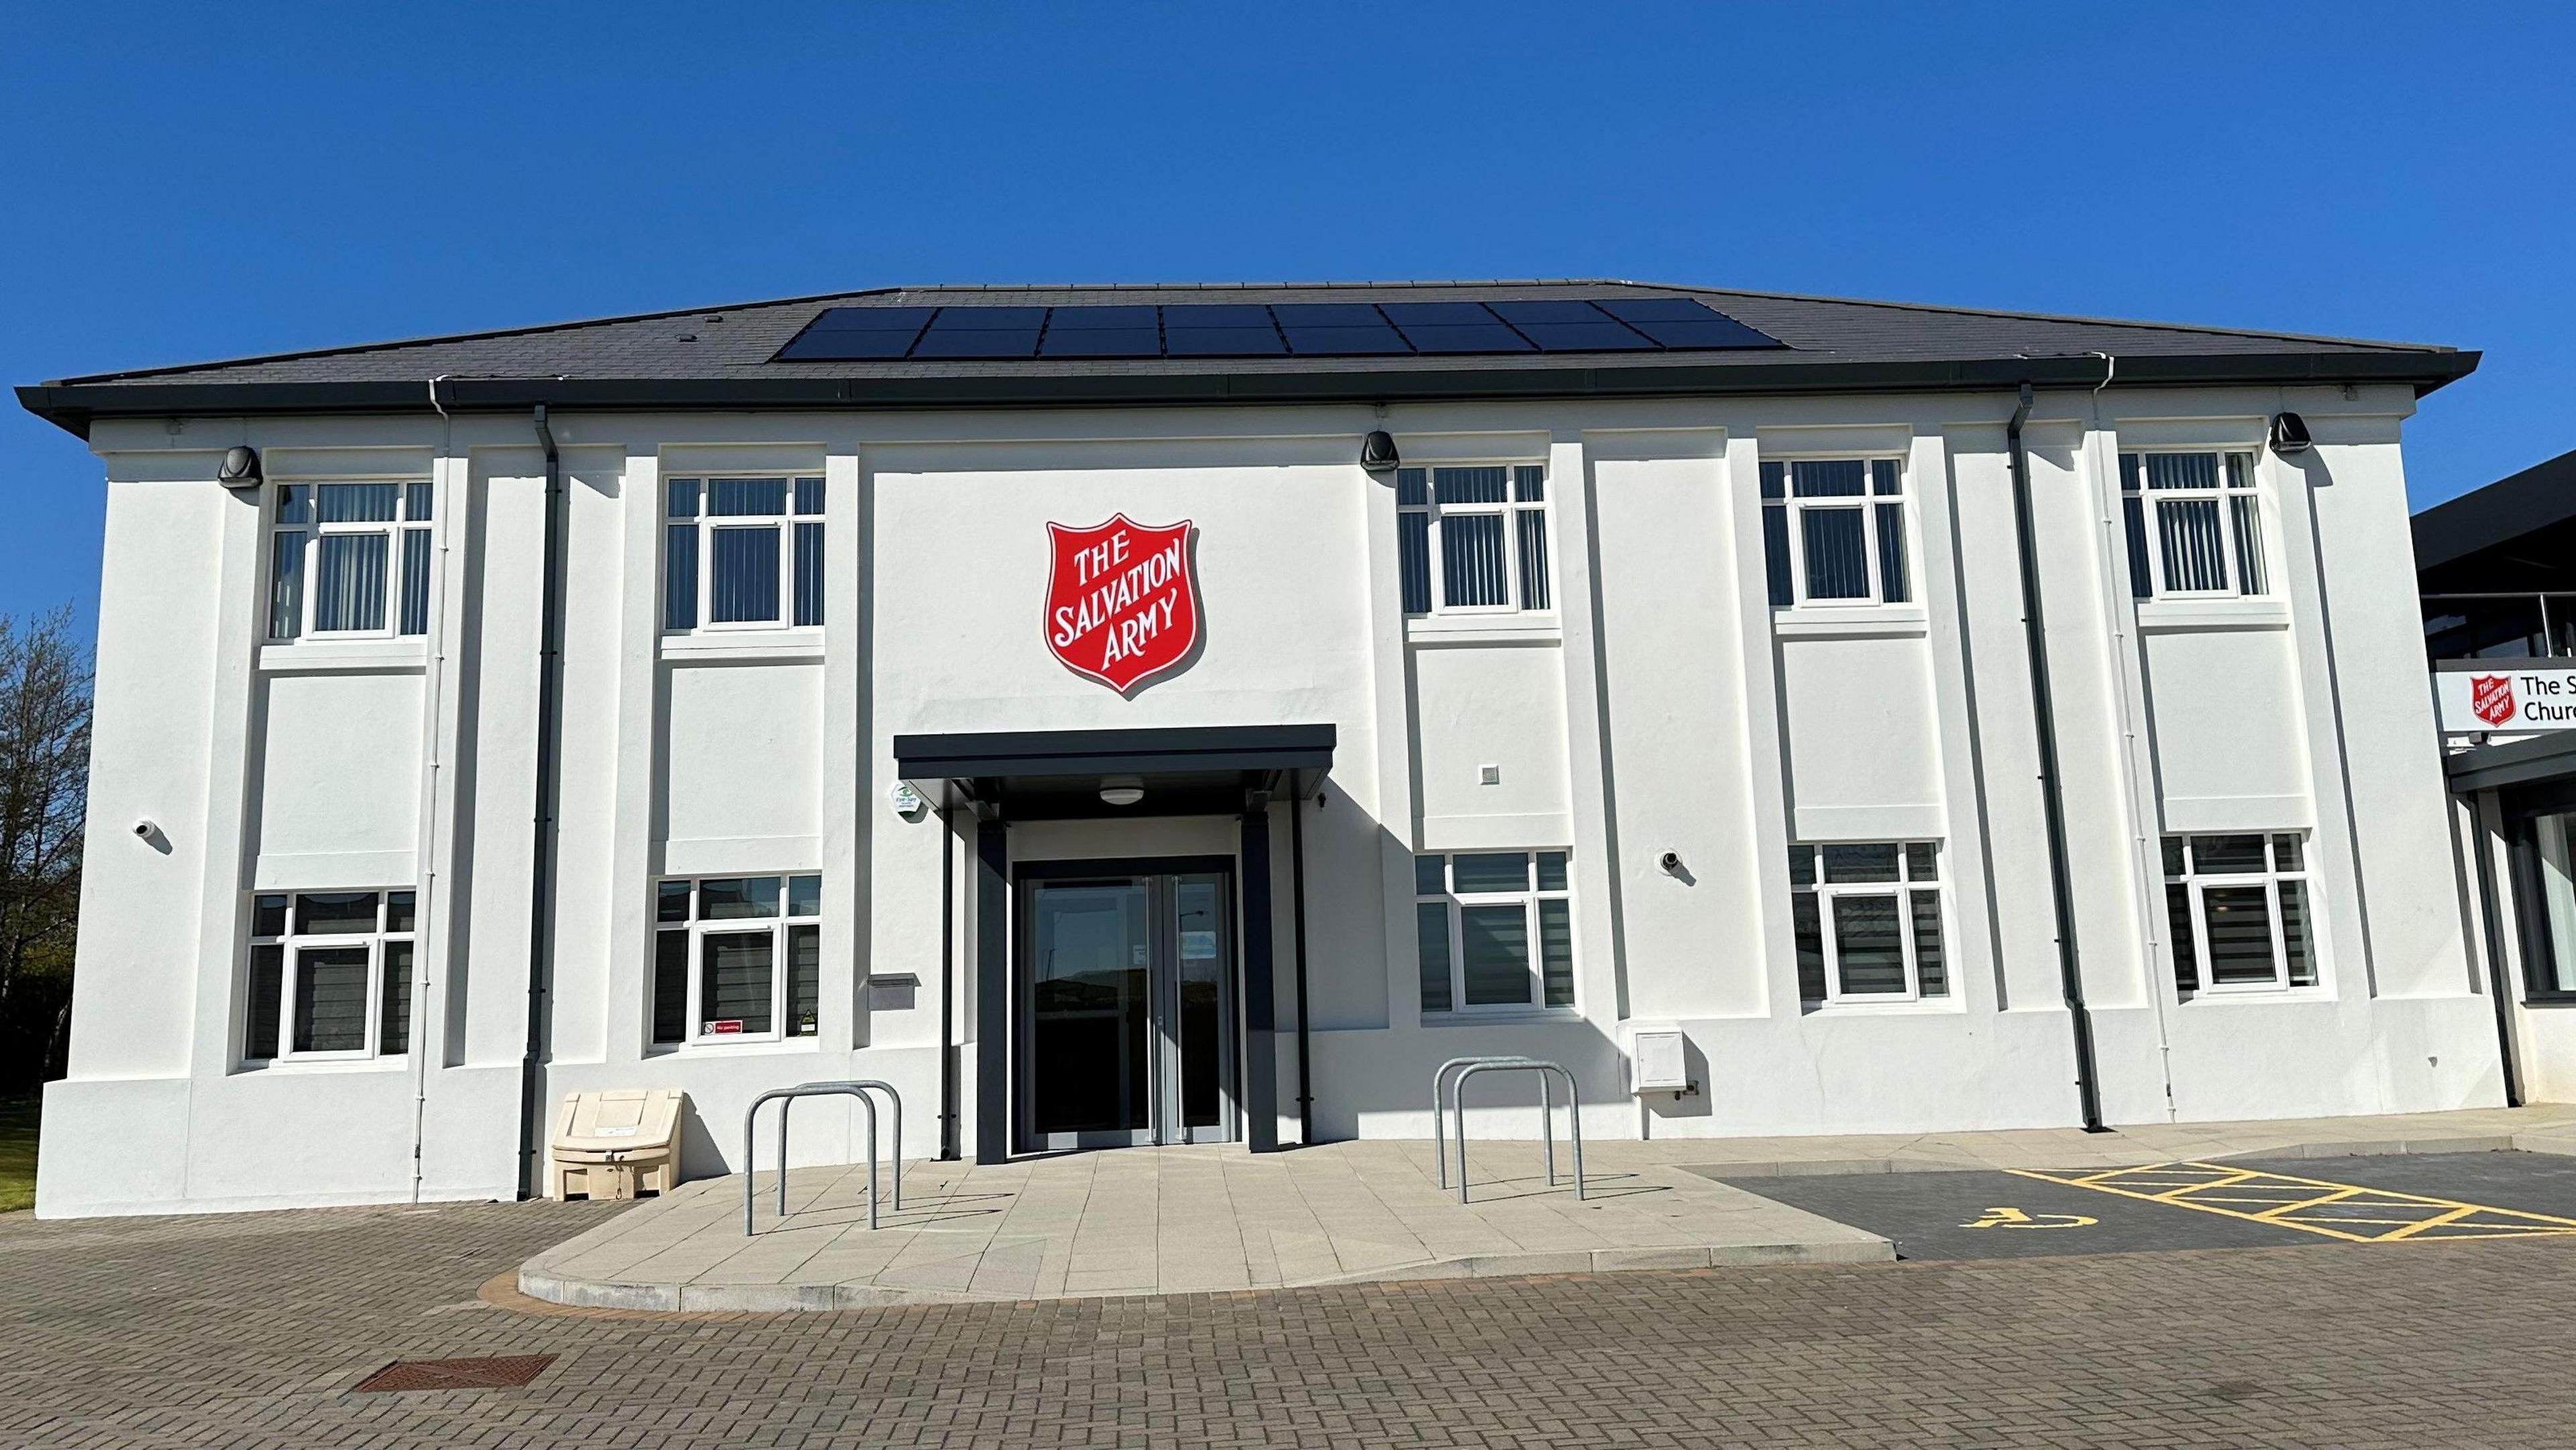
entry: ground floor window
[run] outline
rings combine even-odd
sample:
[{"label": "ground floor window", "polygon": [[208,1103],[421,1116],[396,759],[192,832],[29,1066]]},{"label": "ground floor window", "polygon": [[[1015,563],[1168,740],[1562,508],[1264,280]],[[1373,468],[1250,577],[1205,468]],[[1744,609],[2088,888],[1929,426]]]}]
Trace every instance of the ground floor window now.
[{"label": "ground floor window", "polygon": [[243,1058],[252,1062],[305,1059],[354,1059],[407,1054],[409,1047],[416,897],[411,889],[258,894],[253,897]]},{"label": "ground floor window", "polygon": [[1788,857],[1801,998],[1810,1002],[1890,1002],[1945,997],[1948,991],[1936,842],[1793,843]]},{"label": "ground floor window", "polygon": [[658,1045],[816,1035],[819,1007],[820,875],[792,875],[665,880],[657,884],[651,1039]]},{"label": "ground floor window", "polygon": [[2169,926],[2177,987],[2184,994],[2279,990],[2316,985],[2318,978],[2303,836],[2296,833],[2239,833],[2164,837],[2162,844]]},{"label": "ground floor window", "polygon": [[1575,1004],[1567,851],[1545,850],[1420,855],[1415,860],[1422,1011],[1427,1014],[1570,1008]]},{"label": "ground floor window", "polygon": [[2546,999],[2576,998],[2576,851],[2576,814],[2556,811],[2526,815],[2517,834],[2515,855],[2524,921],[2526,985],[2530,997]]}]

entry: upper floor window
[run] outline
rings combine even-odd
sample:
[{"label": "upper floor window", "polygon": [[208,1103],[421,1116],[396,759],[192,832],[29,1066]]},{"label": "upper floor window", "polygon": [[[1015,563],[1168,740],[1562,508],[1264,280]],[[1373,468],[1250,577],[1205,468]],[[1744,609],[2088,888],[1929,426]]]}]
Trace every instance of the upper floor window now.
[{"label": "upper floor window", "polygon": [[1769,600],[1774,605],[1903,603],[1911,599],[1901,461],[1891,458],[1764,462],[1759,468]]},{"label": "upper floor window", "polygon": [[2302,835],[2296,833],[2165,836],[2162,845],[2171,945],[2177,984],[2182,993],[2260,991],[2312,986],[2318,981]]},{"label": "upper floor window", "polygon": [[1948,988],[1942,930],[1937,843],[1796,843],[1788,850],[1800,995],[1807,1001],[1903,1001],[1946,996]]},{"label": "upper floor window", "polygon": [[702,628],[766,628],[818,626],[824,622],[824,481],[821,477],[676,477],[667,481],[664,559],[664,630],[677,633]]},{"label": "upper floor window", "polygon": [[247,1061],[362,1058],[403,1055],[409,1048],[416,895],[411,890],[263,893],[254,897],[249,946],[250,970],[242,1057]]},{"label": "upper floor window", "polygon": [[433,487],[430,483],[387,481],[277,485],[273,487],[268,576],[268,638],[275,642],[307,637],[377,637],[425,635],[428,625]]},{"label": "upper floor window", "polygon": [[2263,526],[2254,455],[2249,452],[2121,453],[2120,472],[2132,591],[2135,598],[2261,596],[2268,593]]},{"label": "upper floor window", "polygon": [[1404,467],[1397,470],[1398,537],[1403,609],[1407,615],[1466,612],[1552,611],[1545,468],[1533,465]]},{"label": "upper floor window", "polygon": [[661,881],[657,888],[651,1039],[657,1044],[812,1036],[818,1031],[821,892],[820,875],[768,876]]},{"label": "upper floor window", "polygon": [[1416,856],[1417,929],[1423,1013],[1436,1013],[1573,1007],[1574,986],[1567,851],[1487,852]]}]

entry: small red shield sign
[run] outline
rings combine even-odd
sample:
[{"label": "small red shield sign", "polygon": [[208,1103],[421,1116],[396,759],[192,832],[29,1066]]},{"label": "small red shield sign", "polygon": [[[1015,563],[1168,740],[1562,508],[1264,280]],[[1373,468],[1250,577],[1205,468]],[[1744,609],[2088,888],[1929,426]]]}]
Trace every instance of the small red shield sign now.
[{"label": "small red shield sign", "polygon": [[2502,726],[2512,719],[2516,711],[2511,676],[2472,676],[2470,683],[2471,707],[2476,717],[2492,726]]},{"label": "small red shield sign", "polygon": [[1140,526],[1121,514],[1088,529],[1048,523],[1053,561],[1045,605],[1044,632],[1049,648],[1070,670],[1101,682],[1123,695],[1187,662],[1200,640],[1200,611],[1194,571],[1193,524],[1187,520],[1168,526]]}]

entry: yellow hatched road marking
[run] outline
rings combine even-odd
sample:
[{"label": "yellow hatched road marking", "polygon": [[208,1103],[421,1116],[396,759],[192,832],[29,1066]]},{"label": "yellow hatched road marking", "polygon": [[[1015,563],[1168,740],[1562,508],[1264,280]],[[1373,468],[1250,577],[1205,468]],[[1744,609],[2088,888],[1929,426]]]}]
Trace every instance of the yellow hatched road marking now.
[{"label": "yellow hatched road marking", "polygon": [[[2352,1242],[2385,1242],[2417,1237],[2444,1239],[2576,1235],[2576,1219],[2205,1162],[2175,1162],[2079,1173],[2007,1170],[2017,1176],[2297,1230]],[[2374,1211],[2413,1212],[2413,1217],[2391,1218],[2319,1211],[2338,1207]],[[2301,1195],[2293,1198],[2258,1196],[2285,1191]],[[2382,1229],[2375,1233],[2348,1232],[2361,1227]]]}]

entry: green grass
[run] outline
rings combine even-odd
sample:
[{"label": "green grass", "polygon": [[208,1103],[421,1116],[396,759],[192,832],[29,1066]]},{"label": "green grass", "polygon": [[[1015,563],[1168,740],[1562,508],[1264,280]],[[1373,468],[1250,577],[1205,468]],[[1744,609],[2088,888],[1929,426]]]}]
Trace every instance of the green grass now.
[{"label": "green grass", "polygon": [[40,1099],[32,1096],[23,1098],[0,1098],[0,1213],[29,1209],[34,1205],[36,1162]]}]

